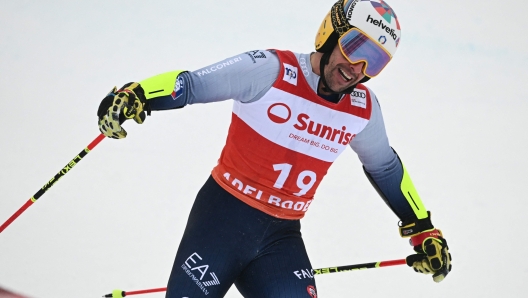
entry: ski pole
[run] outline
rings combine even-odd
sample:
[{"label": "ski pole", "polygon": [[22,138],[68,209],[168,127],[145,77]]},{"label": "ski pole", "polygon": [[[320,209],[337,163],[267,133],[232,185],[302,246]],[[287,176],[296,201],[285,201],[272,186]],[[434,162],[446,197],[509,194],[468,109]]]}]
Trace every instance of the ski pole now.
[{"label": "ski pole", "polygon": [[19,216],[35,202],[61,178],[65,175],[78,163],[97,145],[106,137],[102,134],[101,134],[96,138],[82,151],[76,156],[64,167],[50,180],[40,189],[17,211],[5,222],[0,226],[0,233],[5,229]]},{"label": "ski pole", "polygon": [[115,290],[111,293],[103,296],[104,297],[123,298],[122,297],[133,295],[144,294],[159,292],[165,292],[167,288],[157,288],[155,289],[151,289],[134,291],[130,291],[126,292],[121,290]]},{"label": "ski pole", "polygon": [[[406,259],[399,259],[397,260],[392,260],[377,262],[366,263],[362,264],[358,264],[343,266],[322,268],[318,269],[314,269],[314,275],[319,275],[331,273],[336,273],[356,270],[360,270],[376,268],[392,266],[401,265],[406,265]],[[144,294],[158,292],[164,292],[168,288],[157,288],[155,289],[151,289],[136,291],[130,291],[128,292],[120,290],[115,290],[111,293],[101,297],[110,298],[121,298],[132,295]]]},{"label": "ski pole", "polygon": [[356,270],[360,270],[376,268],[392,266],[399,265],[406,265],[406,259],[399,259],[397,260],[391,260],[378,262],[374,262],[361,264],[350,265],[335,267],[331,267],[316,269],[314,269],[314,275],[318,275],[332,273],[336,273]]}]

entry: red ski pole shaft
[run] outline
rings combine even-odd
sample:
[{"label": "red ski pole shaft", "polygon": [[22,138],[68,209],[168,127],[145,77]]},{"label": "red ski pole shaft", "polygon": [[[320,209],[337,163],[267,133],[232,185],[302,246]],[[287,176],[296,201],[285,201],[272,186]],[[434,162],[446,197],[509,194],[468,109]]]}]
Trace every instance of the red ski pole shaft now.
[{"label": "red ski pole shaft", "polygon": [[101,133],[97,138],[92,141],[87,147],[76,156],[64,167],[50,180],[40,189],[18,210],[5,222],[0,226],[0,233],[4,230],[14,221],[27,209],[36,201],[48,190],[61,178],[65,175],[78,163],[97,145],[106,137]]},{"label": "red ski pole shaft", "polygon": [[[397,260],[392,260],[351,265],[343,266],[322,268],[318,269],[314,269],[314,275],[318,275],[330,273],[334,273],[350,271],[386,267],[391,266],[402,265],[406,265],[406,259],[399,259]],[[120,298],[131,295],[143,294],[166,291],[167,288],[157,288],[155,289],[150,289],[137,291],[127,292],[120,290],[114,290],[112,293],[104,295],[103,297],[108,298]]]},{"label": "red ski pole shaft", "polygon": [[165,292],[167,288],[166,287],[164,288],[159,288],[142,290],[134,291],[128,291],[128,292],[120,290],[114,290],[112,293],[104,295],[103,297],[107,297],[120,298],[132,295],[146,294],[150,293],[161,292]]}]

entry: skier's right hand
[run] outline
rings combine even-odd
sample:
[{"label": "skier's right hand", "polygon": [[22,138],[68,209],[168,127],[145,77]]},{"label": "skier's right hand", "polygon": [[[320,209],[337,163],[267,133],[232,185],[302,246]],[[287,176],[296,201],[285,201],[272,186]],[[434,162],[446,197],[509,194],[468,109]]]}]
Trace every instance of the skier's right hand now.
[{"label": "skier's right hand", "polygon": [[114,87],[101,102],[97,114],[99,119],[98,123],[100,131],[107,137],[118,139],[126,137],[127,133],[122,127],[121,124],[128,119],[134,119],[138,124],[142,124],[146,118],[145,111],[150,115],[150,110],[142,88],[139,83],[132,82],[124,85],[123,87],[118,90]]}]

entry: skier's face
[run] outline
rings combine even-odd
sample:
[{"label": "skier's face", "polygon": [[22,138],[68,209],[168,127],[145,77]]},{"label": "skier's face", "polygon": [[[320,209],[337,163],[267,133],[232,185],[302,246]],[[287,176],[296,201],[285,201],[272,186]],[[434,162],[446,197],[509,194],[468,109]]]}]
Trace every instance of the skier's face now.
[{"label": "skier's face", "polygon": [[340,50],[338,44],[334,49],[329,59],[329,63],[326,65],[324,73],[325,73],[325,78],[327,83],[332,90],[336,92],[341,92],[352,86],[356,84],[365,77],[362,70],[366,64],[363,62],[352,64],[344,57]]}]

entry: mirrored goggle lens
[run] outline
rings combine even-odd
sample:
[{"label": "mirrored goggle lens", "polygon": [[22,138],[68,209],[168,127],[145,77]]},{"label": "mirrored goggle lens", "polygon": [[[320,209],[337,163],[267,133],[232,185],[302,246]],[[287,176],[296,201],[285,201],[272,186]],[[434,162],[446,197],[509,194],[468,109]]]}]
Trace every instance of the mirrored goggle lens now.
[{"label": "mirrored goggle lens", "polygon": [[377,76],[388,63],[391,59],[390,55],[379,45],[374,41],[357,29],[352,29],[339,39],[339,45],[343,54],[344,54],[351,63],[365,62],[366,66],[364,70],[364,74],[369,77]]}]

